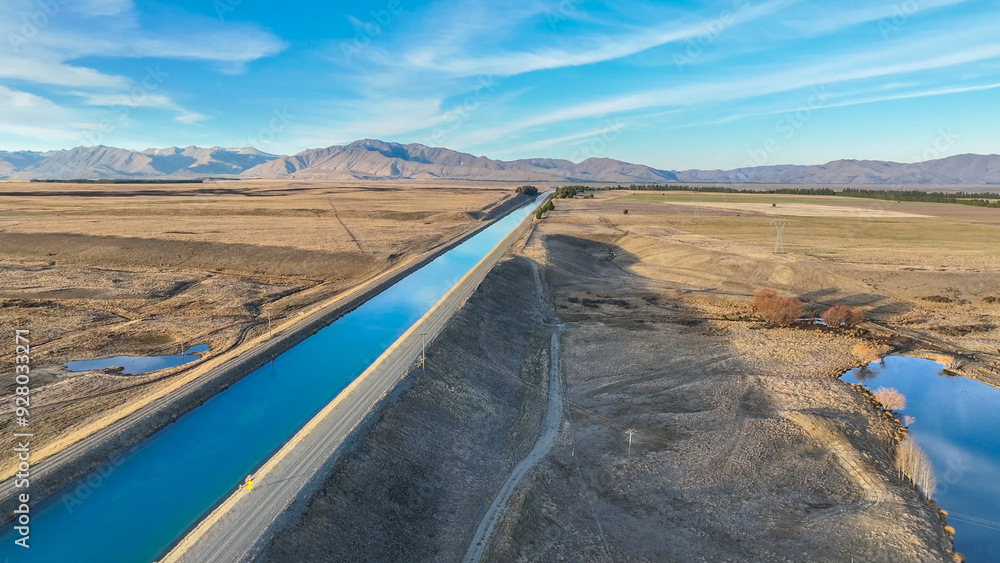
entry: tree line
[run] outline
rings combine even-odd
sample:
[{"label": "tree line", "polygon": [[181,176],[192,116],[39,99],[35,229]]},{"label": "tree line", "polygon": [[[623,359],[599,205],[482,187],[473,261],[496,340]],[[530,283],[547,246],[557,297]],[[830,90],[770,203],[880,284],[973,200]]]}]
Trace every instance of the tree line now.
[{"label": "tree line", "polygon": [[929,192],[914,190],[897,191],[879,190],[867,190],[848,188],[836,194],[844,197],[866,198],[905,202],[949,203],[992,208],[1000,208],[1000,194],[959,192],[954,193],[934,192]]},{"label": "tree line", "polygon": [[835,196],[876,199],[903,202],[949,203],[991,208],[1000,208],[1000,194],[984,192],[930,192],[919,190],[875,190],[852,188],[845,188],[839,191],[829,188],[783,188],[760,190],[722,186],[700,186],[657,184],[631,184],[606,187],[575,185],[558,187],[554,195],[557,198],[572,198],[586,191],[612,190],[672,192],[698,192],[709,193],[799,195],[812,196]]}]

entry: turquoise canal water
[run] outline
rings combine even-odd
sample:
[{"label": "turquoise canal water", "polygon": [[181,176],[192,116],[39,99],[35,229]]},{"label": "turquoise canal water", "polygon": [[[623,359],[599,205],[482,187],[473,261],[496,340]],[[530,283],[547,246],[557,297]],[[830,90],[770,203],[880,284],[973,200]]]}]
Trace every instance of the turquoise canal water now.
[{"label": "turquoise canal water", "polygon": [[15,545],[18,534],[11,523],[0,532],[0,557],[13,562],[145,562],[160,556],[219,501],[236,488],[237,484],[360,374],[541,202],[541,198],[515,211],[413,273],[217,395],[135,447],[31,511],[29,550]]},{"label": "turquoise canal water", "polygon": [[933,465],[938,489],[932,496],[938,505],[949,512],[948,521],[955,529],[956,551],[962,553],[970,563],[998,561],[1000,550],[1000,416],[1000,389],[966,378],[943,375],[941,364],[918,358],[891,356],[883,362],[872,363],[865,369],[858,368],[845,374],[844,379],[853,383],[861,383],[874,390],[880,387],[893,387],[906,396],[906,405],[901,414],[916,418],[909,426],[909,434],[926,453]]},{"label": "turquoise canal water", "polygon": [[159,356],[121,356],[103,359],[72,361],[65,363],[66,370],[73,372],[99,370],[115,367],[121,367],[124,375],[135,375],[148,373],[162,369],[176,367],[199,360],[201,356],[193,355],[195,354],[209,351],[208,345],[203,344],[191,347],[180,354]]}]

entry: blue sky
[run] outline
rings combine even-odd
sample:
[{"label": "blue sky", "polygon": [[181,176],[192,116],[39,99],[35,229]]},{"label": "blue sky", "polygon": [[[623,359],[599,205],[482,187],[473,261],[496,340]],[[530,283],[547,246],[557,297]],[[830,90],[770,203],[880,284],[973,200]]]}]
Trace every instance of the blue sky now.
[{"label": "blue sky", "polygon": [[1000,153],[1000,0],[902,0],[886,1],[724,0],[706,2],[399,0],[318,3],[302,1],[198,0],[165,3],[124,0],[6,0],[0,10],[0,149],[56,149],[99,144],[137,149],[172,146],[251,146],[280,155],[367,138],[435,145],[502,159],[544,156],[573,159],[608,157],[669,169],[741,167],[756,164],[813,164],[846,157],[911,162],[961,153]]}]

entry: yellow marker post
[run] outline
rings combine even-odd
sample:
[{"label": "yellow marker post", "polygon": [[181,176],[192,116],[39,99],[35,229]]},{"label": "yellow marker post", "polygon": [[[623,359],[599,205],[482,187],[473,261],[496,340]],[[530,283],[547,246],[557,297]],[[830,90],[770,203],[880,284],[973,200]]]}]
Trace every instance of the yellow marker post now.
[{"label": "yellow marker post", "polygon": [[253,489],[253,480],[252,476],[247,476],[246,480],[245,481],[245,485],[248,491]]}]

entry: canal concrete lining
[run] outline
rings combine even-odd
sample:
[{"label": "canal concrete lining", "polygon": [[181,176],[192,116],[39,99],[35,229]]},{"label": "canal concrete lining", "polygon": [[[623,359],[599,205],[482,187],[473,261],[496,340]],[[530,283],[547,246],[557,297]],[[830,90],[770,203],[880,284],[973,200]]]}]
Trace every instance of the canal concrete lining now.
[{"label": "canal concrete lining", "polygon": [[[172,377],[174,381],[160,392],[137,401],[88,424],[56,442],[45,444],[32,454],[32,498],[37,504],[93,471],[106,467],[162,428],[274,358],[288,350],[423,266],[484,230],[508,214],[517,201],[516,197],[498,203],[496,217],[428,252],[410,257],[401,263],[340,294],[311,305],[298,315],[275,326],[272,337],[266,334],[243,342],[228,350],[191,365]],[[11,473],[0,480],[0,523],[9,522],[18,503],[14,477]]]},{"label": "canal concrete lining", "polygon": [[163,561],[238,561],[247,559],[264,545],[268,531],[286,511],[295,512],[320,484],[354,430],[358,429],[399,382],[420,355],[425,335],[428,340],[433,339],[471,295],[498,261],[532,224],[533,214],[529,214],[481,260],[438,302],[341,393],[315,416],[256,472],[253,491],[239,490],[224,501],[169,552]]}]

